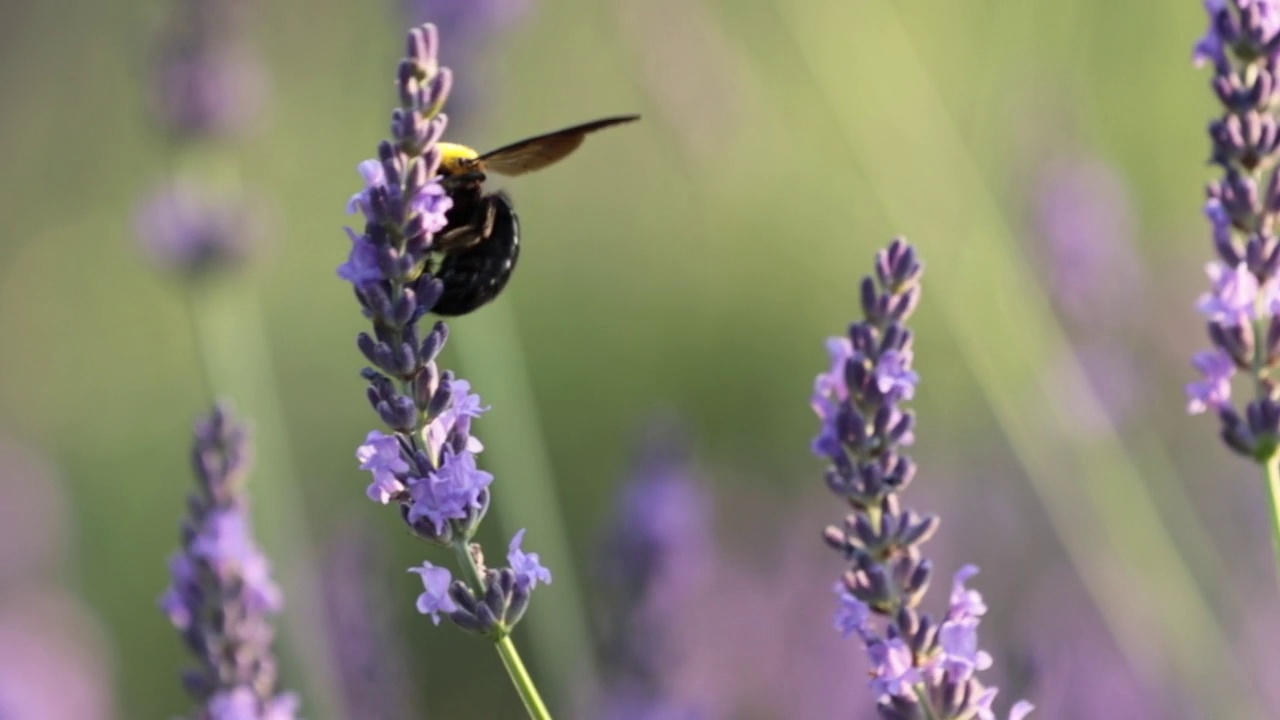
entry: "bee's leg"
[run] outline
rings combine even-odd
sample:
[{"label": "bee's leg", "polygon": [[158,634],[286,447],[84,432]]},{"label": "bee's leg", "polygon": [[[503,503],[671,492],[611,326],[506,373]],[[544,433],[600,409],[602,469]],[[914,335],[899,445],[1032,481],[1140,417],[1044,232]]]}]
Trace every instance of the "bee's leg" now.
[{"label": "bee's leg", "polygon": [[447,229],[433,237],[432,247],[442,252],[455,252],[475,246],[492,235],[498,209],[491,195],[481,199],[480,204],[470,222],[463,226]]},{"label": "bee's leg", "polygon": [[481,237],[486,239],[492,236],[499,208],[497,198],[493,195],[488,195],[483,198],[481,232]]},{"label": "bee's leg", "polygon": [[432,240],[431,246],[433,250],[447,252],[472,246],[481,239],[473,225],[464,226],[448,229],[436,234]]}]

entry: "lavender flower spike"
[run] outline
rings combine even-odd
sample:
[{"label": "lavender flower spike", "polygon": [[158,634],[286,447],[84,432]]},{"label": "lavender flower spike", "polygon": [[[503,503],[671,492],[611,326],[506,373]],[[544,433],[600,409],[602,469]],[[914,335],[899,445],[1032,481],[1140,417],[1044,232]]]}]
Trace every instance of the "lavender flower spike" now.
[{"label": "lavender flower spike", "polygon": [[[1222,115],[1208,125],[1212,147],[1211,162],[1222,171],[1219,179],[1209,184],[1204,212],[1210,224],[1216,260],[1207,266],[1211,289],[1197,300],[1213,349],[1198,354],[1193,362],[1203,379],[1186,385],[1189,413],[1213,412],[1219,417],[1222,437],[1229,449],[1262,463],[1273,463],[1280,438],[1280,392],[1271,376],[1280,361],[1280,242],[1275,233],[1280,204],[1280,178],[1274,170],[1280,155],[1280,132],[1274,111],[1280,92],[1280,5],[1273,0],[1208,0],[1209,30],[1194,49],[1196,62],[1213,66],[1212,87],[1222,106]],[[1248,378],[1251,391],[1242,414],[1231,397],[1232,377],[1238,372]]]},{"label": "lavender flower spike", "polygon": [[251,129],[260,120],[268,85],[264,67],[248,41],[251,4],[211,0],[176,0],[157,39],[149,86],[152,113],[157,122],[179,140],[189,141],[232,139]]},{"label": "lavender flower spike", "polygon": [[600,631],[599,656],[607,683],[602,704],[591,716],[608,720],[664,719],[671,720],[698,720],[711,714],[693,699],[680,695],[680,679],[689,674],[689,663],[680,645],[680,611],[699,602],[702,586],[712,574],[714,545],[711,498],[688,453],[685,430],[670,421],[655,423],[642,439],[630,478],[618,493],[618,503],[598,546],[599,571],[593,584],[597,607],[603,610],[598,627]]},{"label": "lavender flower spike", "polygon": [[436,361],[448,338],[448,326],[440,320],[424,332],[419,325],[442,295],[442,284],[432,275],[434,235],[445,227],[452,201],[437,179],[442,150],[436,147],[448,121],[442,111],[451,85],[451,73],[437,62],[438,38],[435,27],[426,24],[408,32],[406,57],[400,61],[396,75],[399,105],[391,114],[391,138],[378,144],[376,157],[358,165],[365,186],[348,200],[348,212],[363,214],[363,231],[346,230],[352,244],[346,261],[338,269],[338,277],[351,283],[372,331],[359,333],[356,344],[370,365],[363,370],[369,402],[387,429],[371,431],[355,454],[362,468],[373,475],[365,494],[376,503],[398,505],[402,519],[417,538],[453,550],[463,577],[455,580],[449,569],[428,562],[409,570],[421,577],[425,591],[417,598],[417,609],[437,622],[444,616],[461,628],[493,639],[531,717],[550,718],[508,635],[527,609],[535,586],[551,581],[551,572],[539,563],[537,554],[522,549],[523,530],[509,544],[508,567],[487,568],[480,545],[471,541],[489,508],[493,475],[479,468],[476,457],[484,446],[470,434],[472,423],[488,410],[466,381],[438,368]]},{"label": "lavender flower spike", "polygon": [[159,603],[199,661],[199,666],[184,675],[184,686],[200,707],[195,719],[251,718],[259,720],[294,720],[299,705],[296,695],[276,692],[276,662],[272,649],[274,631],[269,618],[282,608],[282,594],[270,576],[268,562],[252,537],[244,485],[249,467],[249,445],[245,429],[234,422],[225,408],[218,406],[197,425],[192,457],[198,485],[188,500],[189,516],[182,526],[182,547],[169,561],[173,580]]},{"label": "lavender flower spike", "polygon": [[[1204,0],[1210,28],[1194,49],[1194,61],[1213,66],[1212,86],[1223,113],[1207,127],[1212,145],[1211,162],[1221,170],[1220,177],[1208,185],[1204,212],[1209,221],[1216,260],[1207,266],[1211,289],[1198,300],[1198,308],[1205,317],[1212,350],[1197,353],[1193,361],[1202,378],[1186,386],[1189,413],[1215,412],[1219,419],[1221,437],[1229,449],[1264,466],[1269,495],[1277,568],[1280,572],[1280,400],[1280,389],[1272,375],[1280,363],[1280,242],[1275,225],[1280,214],[1280,175],[1275,168],[1280,157],[1280,125],[1275,114],[1280,94],[1280,2],[1274,0]],[[1231,396],[1233,376],[1240,374],[1249,381],[1243,413]]]},{"label": "lavender flower spike", "polygon": [[[928,718],[935,720],[995,720],[992,705],[997,689],[983,685],[976,674],[992,665],[992,657],[978,648],[977,627],[987,608],[979,594],[964,585],[978,570],[969,565],[955,575],[949,613],[939,621],[917,610],[931,580],[932,566],[920,549],[938,528],[939,518],[904,508],[899,495],[915,477],[915,464],[903,450],[913,442],[914,415],[900,406],[913,395],[919,377],[911,368],[913,334],[904,324],[918,305],[923,268],[911,246],[897,238],[876,256],[875,277],[865,277],[860,288],[863,319],[851,325],[846,336],[829,339],[832,367],[817,377],[811,402],[822,423],[813,451],[831,462],[825,474],[828,488],[852,507],[842,527],[830,526],[823,532],[826,543],[841,554],[850,566],[835,586],[838,602],[834,627],[845,636],[859,636],[873,665],[871,687],[878,697],[877,712],[885,720]],[[1009,720],[1022,720],[1033,708],[1022,700],[1013,706]]]}]

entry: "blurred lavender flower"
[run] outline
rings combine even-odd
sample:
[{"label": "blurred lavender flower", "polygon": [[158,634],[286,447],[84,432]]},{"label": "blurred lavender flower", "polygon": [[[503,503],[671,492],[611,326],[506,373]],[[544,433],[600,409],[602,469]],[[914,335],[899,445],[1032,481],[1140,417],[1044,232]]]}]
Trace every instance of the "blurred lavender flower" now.
[{"label": "blurred lavender flower", "polygon": [[403,519],[417,538],[454,550],[466,578],[453,581],[451,571],[428,562],[409,571],[420,575],[424,586],[417,608],[437,621],[444,614],[460,627],[502,641],[526,611],[534,587],[552,580],[549,571],[521,547],[524,531],[517,532],[509,547],[507,568],[486,568],[480,545],[470,542],[490,505],[492,475],[478,468],[476,456],[484,447],[470,433],[472,421],[488,410],[465,382],[438,368],[436,359],[447,341],[448,325],[437,321],[423,338],[418,324],[440,298],[443,285],[431,274],[428,261],[434,233],[442,229],[452,203],[436,178],[442,152],[436,145],[448,122],[441,111],[450,89],[452,73],[437,62],[438,37],[434,26],[426,25],[408,33],[408,53],[397,68],[400,105],[391,115],[392,139],[380,143],[377,157],[358,166],[366,186],[349,200],[348,212],[361,212],[366,220],[363,234],[347,229],[352,245],[348,260],[338,268],[338,276],[351,283],[374,332],[360,332],[356,344],[373,367],[364,369],[370,403],[391,432],[371,431],[355,455],[373,479],[365,493],[375,502],[399,505]]},{"label": "blurred lavender flower", "polygon": [[[406,17],[411,25],[430,23],[438,28],[444,36],[450,38],[450,49],[442,50],[440,60],[445,66],[458,69],[463,77],[479,77],[477,62],[490,41],[507,30],[527,14],[532,0],[403,0]],[[454,87],[450,96],[450,110],[454,119],[471,117],[480,100],[477,82],[460,84]]]},{"label": "blurred lavender flower", "polygon": [[60,583],[68,544],[79,525],[68,521],[67,499],[61,479],[48,460],[30,448],[0,432],[0,558],[0,719],[73,718],[80,720],[107,720],[114,716],[109,650],[96,618]]},{"label": "blurred lavender flower", "polygon": [[[940,622],[917,609],[928,588],[933,565],[921,555],[921,546],[937,529],[938,519],[903,508],[899,495],[915,476],[915,464],[902,450],[913,441],[914,415],[898,404],[912,396],[918,377],[910,369],[913,334],[904,324],[919,303],[922,266],[911,246],[898,238],[876,256],[875,277],[864,277],[861,287],[862,320],[851,324],[847,336],[830,339],[831,368],[817,377],[812,403],[823,425],[814,445],[815,453],[832,461],[825,474],[828,488],[853,508],[841,527],[829,526],[824,533],[825,541],[852,565],[835,587],[838,603],[834,626],[846,636],[856,635],[865,643],[873,668],[872,690],[878,695],[877,712],[885,720],[978,718],[992,720],[996,688],[985,686],[975,675],[991,666],[992,658],[977,647],[977,626],[986,609],[980,595],[965,584],[978,570],[968,565],[955,574],[949,611]],[[1024,700],[1014,705],[1009,718],[1019,720],[1032,710]],[[883,631],[872,618],[883,618]]]},{"label": "blurred lavender flower", "polygon": [[250,463],[250,449],[245,429],[234,422],[226,408],[218,406],[197,425],[192,456],[198,484],[188,501],[189,517],[182,526],[182,549],[171,557],[172,582],[159,603],[201,664],[184,675],[184,686],[201,707],[198,719],[251,718],[262,720],[293,720],[299,702],[292,693],[276,694],[276,663],[272,648],[274,631],[268,617],[281,611],[282,594],[270,576],[268,562],[252,537],[244,487]]},{"label": "blurred lavender flower", "polygon": [[230,138],[243,133],[259,119],[266,94],[265,71],[246,41],[249,3],[244,0],[177,0],[159,35],[153,63],[150,90],[151,110],[158,123],[182,141]]},{"label": "blurred lavender flower", "polygon": [[[1070,329],[1072,352],[1066,353],[1050,369],[1050,381],[1075,431],[1094,436],[1107,433],[1131,414],[1142,388],[1143,376],[1128,343],[1140,312],[1144,281],[1142,262],[1132,242],[1135,222],[1124,180],[1111,166],[1097,159],[1063,156],[1048,164],[1040,176],[1037,191],[1037,233],[1043,241],[1044,269],[1050,294]],[[1082,395],[1100,397],[1107,415],[1099,417],[1091,404],[1078,401]]]},{"label": "blurred lavender flower", "polygon": [[190,179],[179,179],[159,187],[145,200],[136,217],[136,230],[149,257],[159,269],[178,271],[190,277],[200,277],[209,272],[238,267],[246,260],[252,247],[258,244],[261,235],[255,213],[242,202],[231,198],[217,198]]},{"label": "blurred lavender flower", "polygon": [[[247,44],[249,3],[244,0],[177,0],[157,37],[151,71],[150,95],[153,120],[173,136],[177,150],[187,149],[201,140],[238,138],[259,116],[265,89],[265,74]],[[192,177],[173,177],[153,189],[136,214],[136,230],[149,257],[158,268],[194,277],[215,270],[232,269],[242,264],[262,236],[258,209],[243,198],[216,194]]]},{"label": "blurred lavender flower", "polygon": [[1045,243],[1045,266],[1052,296],[1068,318],[1081,327],[1095,327],[1100,323],[1112,325],[1136,314],[1142,298],[1143,264],[1133,245],[1135,221],[1125,182],[1116,170],[1102,160],[1074,157],[1062,157],[1050,163],[1039,178],[1036,200],[1038,233]]},{"label": "blurred lavender flower", "polygon": [[340,530],[330,545],[323,570],[324,597],[333,643],[333,652],[343,685],[342,695],[347,703],[344,717],[368,720],[398,720],[423,716],[414,710],[409,694],[406,658],[397,635],[388,624],[390,617],[386,606],[385,579],[375,570],[381,549],[369,533],[351,528]]},{"label": "blurred lavender flower", "polygon": [[1037,698],[1037,714],[1049,718],[1124,718],[1128,720],[1190,720],[1195,714],[1193,707],[1172,688],[1160,687],[1157,669],[1132,667],[1117,647],[1114,638],[1081,587],[1079,579],[1070,572],[1052,572],[1031,589],[1025,605],[1027,611],[1020,621],[1022,636],[1030,638],[1029,680]]},{"label": "blurred lavender flower", "polygon": [[115,716],[108,648],[99,625],[69,593],[55,588],[33,586],[0,596],[0,720],[50,720],[68,718],[79,720],[109,720]]},{"label": "blurred lavender flower", "polygon": [[[1198,307],[1207,320],[1209,336],[1215,350],[1197,355],[1194,363],[1204,379],[1186,386],[1189,413],[1216,411],[1226,445],[1240,454],[1271,465],[1280,436],[1280,392],[1270,374],[1280,362],[1280,243],[1274,231],[1280,207],[1280,178],[1274,171],[1280,153],[1280,133],[1274,113],[1280,69],[1280,6],[1272,0],[1206,0],[1210,28],[1194,49],[1195,63],[1212,65],[1214,72],[1212,86],[1223,107],[1223,115],[1208,125],[1213,147],[1211,161],[1223,171],[1221,179],[1209,184],[1204,212],[1210,223],[1217,260],[1207,266],[1212,289],[1200,298]],[[1252,392],[1242,415],[1230,398],[1230,379],[1236,370],[1250,377]]]},{"label": "blurred lavender flower", "polygon": [[641,448],[632,479],[623,487],[614,517],[601,544],[597,587],[609,614],[600,620],[601,652],[607,679],[604,707],[595,716],[612,720],[651,720],[706,717],[706,713],[679,696],[676,681],[684,672],[674,619],[699,596],[699,582],[710,569],[712,552],[710,497],[693,471],[678,429],[655,426]]}]

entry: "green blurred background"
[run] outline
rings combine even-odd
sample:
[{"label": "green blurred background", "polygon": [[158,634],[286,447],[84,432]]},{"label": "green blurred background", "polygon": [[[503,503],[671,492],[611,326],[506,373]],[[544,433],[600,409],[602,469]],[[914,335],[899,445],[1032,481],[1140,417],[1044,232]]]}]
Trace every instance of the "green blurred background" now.
[{"label": "green blurred background", "polygon": [[[916,317],[920,477],[908,497],[944,517],[937,593],[960,561],[988,566],[979,583],[994,607],[987,623],[1012,692],[1037,696],[1025,655],[1043,621],[1016,621],[1044,577],[1074,576],[1130,663],[1150,663],[1140,674],[1201,710],[1238,694],[1241,710],[1278,691],[1222,658],[1250,665],[1236,639],[1263,631],[1248,608],[1276,606],[1260,482],[1217,443],[1213,420],[1185,417],[1181,387],[1204,331],[1193,306],[1211,250],[1199,208],[1212,98],[1189,53],[1205,22],[1199,3],[974,1],[962,3],[813,0],[570,0],[533,4],[525,20],[491,39],[458,77],[480,101],[451,138],[482,148],[609,113],[643,112],[644,122],[599,136],[563,166],[504,184],[519,205],[526,241],[519,274],[495,306],[456,322],[446,358],[495,408],[476,428],[491,451],[499,507],[507,484],[548,469],[581,586],[560,581],[540,592],[527,624],[544,623],[591,579],[586,572],[637,435],[653,412],[675,412],[689,426],[700,464],[714,483],[722,549],[770,571],[798,537],[824,576],[810,588],[821,609],[840,566],[816,538],[842,509],[822,493],[821,464],[807,452],[816,424],[807,403],[813,375],[826,367],[823,338],[840,332],[858,313],[856,283],[891,235],[908,235],[926,260],[925,300]],[[190,421],[207,403],[181,287],[145,262],[132,229],[136,205],[172,165],[171,147],[149,124],[142,87],[151,35],[165,2],[4,3],[0,10],[0,218],[0,428],[59,467],[70,509],[56,576],[99,620],[117,718],[165,718],[188,710],[175,675],[187,658],[157,606],[187,489]],[[271,241],[250,270],[214,292],[210,313],[227,393],[258,424],[269,469],[295,466],[295,487],[258,473],[257,523],[278,567],[298,545],[319,557],[338,528],[366,526],[380,542],[379,579],[394,611],[414,698],[431,717],[517,717],[518,707],[488,646],[412,614],[416,578],[400,571],[428,556],[386,509],[366,502],[352,451],[376,422],[364,401],[354,334],[364,326],[349,289],[333,272],[346,255],[344,202],[361,184],[355,168],[385,135],[405,20],[396,4],[257,2],[255,43],[270,65],[271,89],[264,126],[230,151],[241,182],[270,212]],[[1119,277],[1133,302],[1072,321],[1049,292],[1054,259],[1036,219],[1047,168],[1102,163],[1118,180],[1131,227],[1120,234],[1142,277]],[[1119,387],[1133,394],[1122,417],[1106,412],[1114,387],[1082,380],[1071,349],[1097,333],[1133,361]],[[573,645],[542,646],[521,629],[534,672],[560,708],[574,701],[552,668]],[[485,527],[495,556],[513,527],[498,528],[513,508]],[[862,685],[866,662],[849,649],[848,684]],[[285,651],[284,682],[300,682],[296,652]],[[735,708],[732,717],[788,717],[784,711]],[[305,517],[311,537],[293,536],[292,515]],[[278,406],[284,435],[260,423]],[[544,517],[528,518],[534,550]],[[808,619],[825,631],[827,609]]]}]

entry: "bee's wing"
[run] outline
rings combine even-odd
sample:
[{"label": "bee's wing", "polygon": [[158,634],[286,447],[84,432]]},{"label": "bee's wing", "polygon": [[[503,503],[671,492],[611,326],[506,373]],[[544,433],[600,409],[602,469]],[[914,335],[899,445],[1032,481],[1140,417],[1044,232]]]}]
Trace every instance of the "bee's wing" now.
[{"label": "bee's wing", "polygon": [[609,127],[638,120],[639,115],[628,115],[601,119],[516,142],[486,153],[477,159],[485,170],[508,176],[519,175],[546,167],[566,157],[581,145],[587,134]]}]

